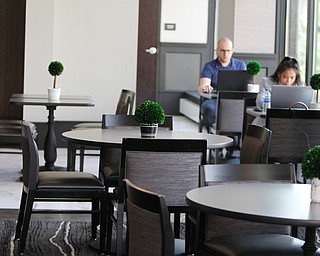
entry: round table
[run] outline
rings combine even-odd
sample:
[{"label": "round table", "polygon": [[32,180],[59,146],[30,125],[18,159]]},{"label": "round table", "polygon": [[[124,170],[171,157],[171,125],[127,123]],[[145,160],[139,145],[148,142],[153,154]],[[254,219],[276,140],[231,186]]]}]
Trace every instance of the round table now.
[{"label": "round table", "polygon": [[186,196],[186,200],[189,205],[203,212],[211,213],[222,216],[240,219],[267,223],[300,226],[306,227],[305,243],[303,247],[303,255],[314,255],[317,248],[315,245],[315,237],[316,227],[320,227],[320,203],[313,203],[310,199],[310,192],[311,188],[309,184],[283,184],[261,183],[247,183],[245,184],[227,184],[203,187],[189,191]]},{"label": "round table", "polygon": [[[83,145],[101,147],[116,147],[120,148],[122,143],[122,138],[141,138],[140,130],[138,126],[136,129],[131,128],[129,129],[124,128],[110,129],[79,129],[66,132],[62,134],[63,139],[68,143],[68,165],[67,169],[71,171],[74,167],[74,158],[73,154],[72,145]],[[187,131],[178,131],[166,130],[158,129],[156,139],[207,139],[207,149],[214,149],[228,147],[233,145],[233,139],[227,136],[217,135]]]}]

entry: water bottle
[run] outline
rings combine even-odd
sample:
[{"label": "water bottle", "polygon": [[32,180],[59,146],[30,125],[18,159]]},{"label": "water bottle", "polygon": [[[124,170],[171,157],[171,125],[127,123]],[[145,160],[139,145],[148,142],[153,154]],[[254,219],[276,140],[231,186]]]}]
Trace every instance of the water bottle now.
[{"label": "water bottle", "polygon": [[263,95],[262,96],[262,114],[266,114],[268,108],[271,108],[271,94],[269,89],[265,89],[265,91]]}]

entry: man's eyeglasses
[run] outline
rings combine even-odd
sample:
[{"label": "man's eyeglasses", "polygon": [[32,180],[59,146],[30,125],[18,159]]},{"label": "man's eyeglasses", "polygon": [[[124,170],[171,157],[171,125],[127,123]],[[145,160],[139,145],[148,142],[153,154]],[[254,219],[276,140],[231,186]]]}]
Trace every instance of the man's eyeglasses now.
[{"label": "man's eyeglasses", "polygon": [[233,49],[217,49],[217,51],[224,53],[229,53],[233,52]]}]

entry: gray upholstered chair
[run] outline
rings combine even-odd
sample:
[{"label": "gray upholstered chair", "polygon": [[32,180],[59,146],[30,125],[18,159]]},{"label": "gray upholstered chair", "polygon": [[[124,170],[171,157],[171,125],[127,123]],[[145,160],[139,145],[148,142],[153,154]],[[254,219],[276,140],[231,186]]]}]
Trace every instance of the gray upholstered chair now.
[{"label": "gray upholstered chair", "polygon": [[[92,221],[92,238],[96,239],[97,227],[100,223],[100,248],[101,252],[105,252],[106,232],[106,210],[107,206],[106,202],[107,198],[105,188],[102,182],[94,175],[90,173],[81,172],[57,172],[51,171],[39,172],[39,158],[37,145],[32,137],[30,126],[27,122],[23,122],[21,127],[22,133],[23,169],[23,185],[19,212],[15,235],[15,239],[19,239],[19,253],[23,253],[26,243],[29,225],[32,213],[42,213],[47,214],[54,213],[58,214],[65,213],[90,213]],[[76,210],[35,209],[33,205],[35,201],[56,202],[91,202],[91,210]]]},{"label": "gray upholstered chair", "polygon": [[308,149],[320,144],[320,111],[316,110],[292,109],[276,109],[272,108],[267,110],[266,121],[266,127],[272,131],[272,137],[268,159],[269,163],[301,163]]},{"label": "gray upholstered chair", "polygon": [[[117,105],[115,114],[118,115],[132,115],[135,96],[135,92],[126,89],[122,89]],[[80,159],[79,170],[83,172],[84,164],[84,159],[85,155],[90,155],[89,153],[85,153],[85,150],[97,150],[97,148],[91,147],[84,147],[82,144],[79,148],[79,153]],[[90,123],[80,123],[75,125],[72,129],[86,129],[97,128],[101,128],[102,124],[99,122],[92,122]],[[76,156],[75,152],[71,155]],[[75,146],[73,150],[77,150]]]},{"label": "gray upholstered chair", "polygon": [[[199,227],[197,237],[199,238],[198,243],[200,251],[205,251],[211,255],[230,256],[242,256],[261,255],[266,256],[283,255],[301,255],[302,251],[301,247],[305,242],[292,236],[291,235],[291,227],[282,225],[277,225],[260,223],[241,220],[209,214],[198,213],[198,221]],[[201,186],[211,186],[223,183],[271,182],[276,183],[296,183],[296,178],[293,164],[219,164],[215,165],[204,165],[200,167],[200,180]],[[220,195],[211,195],[215,197]]]},{"label": "gray upholstered chair", "polygon": [[[111,249],[112,224],[116,222],[117,244],[116,249],[117,255],[121,255],[122,249],[123,224],[124,210],[124,190],[122,180],[126,178],[139,187],[146,189],[165,196],[169,212],[174,214],[174,234],[177,239],[180,234],[180,213],[186,213],[186,251],[190,250],[190,233],[191,224],[187,215],[196,211],[186,204],[185,196],[188,191],[199,186],[199,165],[206,162],[206,156],[207,144],[206,140],[168,139],[144,139],[124,138],[122,144],[121,162],[120,169],[119,187],[117,191],[109,201],[108,214],[107,251]],[[116,216],[114,216],[114,204],[117,208]]]},{"label": "gray upholstered chair", "polygon": [[240,164],[264,164],[268,163],[268,154],[270,145],[270,141],[272,133],[270,130],[264,127],[254,125],[250,124],[247,129],[243,139],[240,151]]},{"label": "gray upholstered chair", "polygon": [[219,91],[218,94],[217,106],[216,121],[215,127],[217,135],[225,135],[234,138],[234,145],[228,149],[231,155],[234,149],[240,149],[240,147],[246,111],[246,101],[250,98],[255,98],[256,94],[251,92],[231,91]]},{"label": "gray upholstered chair", "polygon": [[127,218],[127,232],[126,241],[127,239],[126,255],[145,255],[164,256],[185,255],[185,244],[183,239],[174,239],[173,233],[168,210],[164,196],[152,192],[133,185],[129,180],[125,179],[125,187]]}]

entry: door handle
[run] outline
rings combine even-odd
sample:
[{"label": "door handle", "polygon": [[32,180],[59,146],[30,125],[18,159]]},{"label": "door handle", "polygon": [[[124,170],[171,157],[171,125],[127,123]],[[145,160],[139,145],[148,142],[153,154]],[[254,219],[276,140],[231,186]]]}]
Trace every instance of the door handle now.
[{"label": "door handle", "polygon": [[152,54],[152,55],[157,53],[157,48],[153,47],[149,47],[151,48],[145,50],[145,52],[150,53],[148,54]]}]

